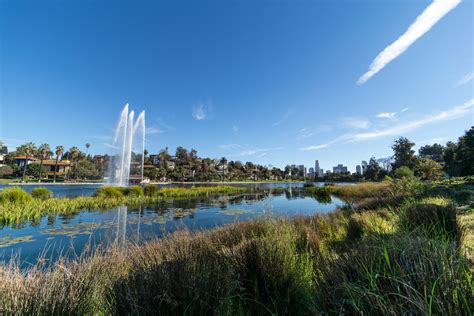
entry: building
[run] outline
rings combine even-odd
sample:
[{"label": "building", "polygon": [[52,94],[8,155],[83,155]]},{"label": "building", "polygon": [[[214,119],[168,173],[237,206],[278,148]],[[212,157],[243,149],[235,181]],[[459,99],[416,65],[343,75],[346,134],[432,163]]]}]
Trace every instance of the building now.
[{"label": "building", "polygon": [[338,164],[337,166],[333,167],[333,173],[338,174],[343,173],[347,173],[348,171],[347,166],[343,166],[342,164]]},{"label": "building", "polygon": [[322,177],[324,176],[324,170],[323,169],[319,169],[319,177],[323,178]]},{"label": "building", "polygon": [[311,178],[314,178],[315,176],[315,169],[312,167],[310,167],[308,172],[308,176]]},{"label": "building", "polygon": [[362,169],[360,165],[357,165],[356,168],[356,172],[358,175],[362,175]]},{"label": "building", "polygon": [[299,174],[304,177],[306,176],[306,169],[304,165],[299,165],[298,168]]},{"label": "building", "polygon": [[4,160],[5,159],[4,154],[0,153],[0,167],[3,166]]},{"label": "building", "polygon": [[321,179],[324,175],[324,171],[321,167],[320,169],[319,161],[317,160],[315,160],[315,169],[314,167],[315,172],[315,176],[321,177]]},{"label": "building", "polygon": [[7,146],[0,146],[0,154],[8,154],[8,150]]},{"label": "building", "polygon": [[15,156],[17,157],[13,157],[13,159],[16,165],[17,165],[21,168],[22,168],[26,165],[24,164],[28,165],[32,163],[36,163],[40,161],[36,159],[36,158],[28,156],[28,158],[25,156]]},{"label": "building", "polygon": [[[55,170],[56,168],[56,176],[59,177],[65,177],[68,172],[70,171],[71,163],[69,160],[59,160],[56,166],[56,160],[48,159],[47,160],[43,160],[43,167],[46,171],[44,175],[46,177],[54,177]],[[41,163],[38,159],[37,163]]]}]

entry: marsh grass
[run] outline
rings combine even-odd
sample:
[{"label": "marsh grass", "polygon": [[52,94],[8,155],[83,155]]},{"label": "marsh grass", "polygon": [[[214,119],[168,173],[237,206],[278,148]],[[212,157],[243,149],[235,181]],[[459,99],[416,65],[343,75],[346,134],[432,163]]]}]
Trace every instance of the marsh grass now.
[{"label": "marsh grass", "polygon": [[5,189],[0,192],[0,224],[5,225],[18,224],[27,221],[38,222],[43,216],[48,215],[60,214],[69,215],[74,214],[82,210],[105,210],[114,207],[124,205],[134,206],[144,204],[150,204],[171,199],[184,199],[208,196],[238,194],[245,192],[245,188],[227,186],[211,187],[179,188],[168,188],[159,190],[152,196],[142,194],[142,191],[134,187],[126,188],[106,186],[98,188],[94,196],[90,197],[86,197],[82,196],[71,199],[67,198],[33,199],[28,193],[17,187]]},{"label": "marsh grass", "polygon": [[[411,201],[370,210],[344,208],[331,213],[290,219],[265,218],[250,222],[235,223],[208,231],[192,232],[183,230],[143,244],[129,243],[126,248],[113,247],[93,252],[91,256],[69,261],[61,261],[47,268],[38,265],[22,272],[15,263],[0,266],[0,314],[158,314],[162,315],[193,314],[272,315],[276,314],[295,315],[316,314],[415,315],[419,314],[472,315],[472,276],[469,262],[463,257],[458,234],[462,231],[458,222],[453,220],[452,202],[443,198],[412,199]],[[374,195],[352,189],[358,197]],[[178,196],[184,192],[178,189]]]}]

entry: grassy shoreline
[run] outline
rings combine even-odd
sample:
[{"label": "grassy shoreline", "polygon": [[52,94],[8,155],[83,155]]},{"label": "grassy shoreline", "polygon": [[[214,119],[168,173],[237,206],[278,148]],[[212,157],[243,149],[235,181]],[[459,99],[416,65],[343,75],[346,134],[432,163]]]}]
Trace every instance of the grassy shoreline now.
[{"label": "grassy shoreline", "polygon": [[[198,232],[179,231],[163,238],[138,245],[130,243],[125,249],[116,247],[94,251],[92,256],[69,261],[65,259],[47,268],[39,264],[23,272],[14,263],[0,267],[0,313],[35,314],[213,314],[261,315],[270,314],[465,314],[472,315],[472,262],[469,257],[466,241],[472,238],[472,230],[460,222],[459,213],[472,219],[472,188],[421,188],[419,183],[391,183],[339,189],[338,195],[352,199],[353,205],[331,213],[290,219],[267,218],[251,222],[235,223],[211,230]],[[469,189],[469,195],[458,193]]]},{"label": "grassy shoreline", "polygon": [[[149,204],[172,199],[185,199],[219,195],[227,195],[240,194],[246,192],[247,188],[232,187],[228,186],[210,187],[180,188],[165,188],[159,189],[151,184],[148,188],[156,188],[151,192],[147,192],[147,187],[145,187],[145,192],[138,190],[124,193],[123,189],[111,187],[102,187],[98,189],[95,196],[86,197],[82,196],[74,198],[60,198],[32,199],[30,195],[21,189],[16,190],[12,188],[0,192],[0,224],[5,225],[17,224],[26,221],[37,221],[46,215],[57,214],[74,214],[82,210],[105,209],[124,205],[131,206],[143,204]],[[6,192],[17,191],[22,190],[19,192],[13,192],[17,200],[16,194],[22,195],[25,200],[18,201],[18,200],[11,201],[6,199],[2,200],[2,195]]]}]

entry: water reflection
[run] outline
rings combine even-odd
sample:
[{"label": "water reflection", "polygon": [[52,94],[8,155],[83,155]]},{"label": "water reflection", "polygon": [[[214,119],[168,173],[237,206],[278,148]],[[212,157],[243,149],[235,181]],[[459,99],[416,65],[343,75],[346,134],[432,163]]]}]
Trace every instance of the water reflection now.
[{"label": "water reflection", "polygon": [[45,247],[51,252],[57,251],[60,246],[73,247],[71,253],[79,254],[86,248],[88,243],[95,245],[113,243],[124,246],[127,240],[139,242],[152,238],[160,237],[177,229],[185,227],[192,230],[199,229],[206,229],[238,221],[246,221],[270,214],[276,216],[288,217],[302,215],[309,215],[320,212],[330,212],[344,203],[333,197],[307,196],[303,189],[290,186],[286,189],[264,188],[257,188],[254,192],[231,196],[206,197],[183,200],[169,200],[137,207],[118,207],[108,210],[85,211],[66,215],[49,215],[35,222],[25,223],[12,227],[7,226],[0,229],[0,248],[5,251],[0,251],[0,260],[8,260],[15,251],[21,251],[22,259],[34,262]]}]

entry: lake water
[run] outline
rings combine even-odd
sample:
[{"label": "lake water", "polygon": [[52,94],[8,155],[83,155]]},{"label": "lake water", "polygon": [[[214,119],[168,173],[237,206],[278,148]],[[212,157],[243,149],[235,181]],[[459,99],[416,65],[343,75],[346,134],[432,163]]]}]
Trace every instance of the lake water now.
[{"label": "lake water", "polygon": [[[81,253],[86,245],[117,243],[123,244],[127,240],[141,241],[162,236],[167,233],[183,228],[194,230],[211,228],[238,221],[244,221],[267,216],[287,217],[331,212],[338,206],[344,205],[343,201],[333,197],[327,201],[320,201],[305,195],[302,189],[302,183],[258,183],[260,184],[244,184],[260,190],[236,196],[225,196],[184,200],[166,201],[151,205],[144,205],[140,207],[118,207],[103,211],[85,211],[69,216],[60,215],[43,217],[39,222],[10,227],[0,227],[0,261],[8,261],[13,257],[19,258],[23,266],[34,264],[40,255],[54,261],[60,253],[71,256]],[[55,196],[91,195],[98,186],[63,185],[50,187]],[[31,190],[32,186],[25,186],[25,190]]]}]

